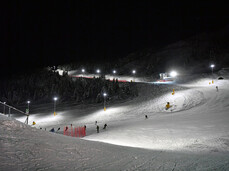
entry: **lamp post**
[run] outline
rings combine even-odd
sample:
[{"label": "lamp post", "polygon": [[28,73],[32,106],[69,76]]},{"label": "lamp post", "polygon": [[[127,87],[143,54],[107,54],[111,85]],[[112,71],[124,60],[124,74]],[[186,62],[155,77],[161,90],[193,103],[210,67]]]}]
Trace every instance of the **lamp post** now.
[{"label": "lamp post", "polygon": [[3,114],[5,114],[5,106],[6,102],[4,102],[4,109]]},{"label": "lamp post", "polygon": [[106,98],[107,94],[105,93],[103,93],[104,99],[104,111],[106,111]]},{"label": "lamp post", "polygon": [[213,74],[213,69],[215,66],[216,65],[212,64],[210,66],[212,69],[212,76]]},{"label": "lamp post", "polygon": [[212,69],[212,85],[214,83],[213,78],[213,69],[215,66],[216,65],[212,64],[210,66]]},{"label": "lamp post", "polygon": [[30,101],[27,101],[28,107],[28,112],[27,112],[29,115],[29,111]]},{"label": "lamp post", "polygon": [[135,83],[135,78],[136,70],[133,70],[132,72],[134,76],[133,75],[133,80]]},{"label": "lamp post", "polygon": [[56,97],[53,98],[54,102],[54,116],[56,116],[56,101],[59,99]]},{"label": "lamp post", "polygon": [[[98,74],[100,74],[101,70],[100,72],[100,69],[97,69],[96,72]],[[98,77],[99,77],[99,76],[98,75]]]},{"label": "lamp post", "polygon": [[116,70],[113,70],[113,75],[115,80],[115,78]]},{"label": "lamp post", "polygon": [[82,78],[84,75],[85,71],[84,67],[81,71],[82,73]]},{"label": "lamp post", "polygon": [[176,77],[177,76],[177,72],[176,71],[172,71],[170,74],[171,77]]},{"label": "lamp post", "polygon": [[28,124],[29,116],[29,109],[30,101],[27,101],[28,107],[26,110],[26,114],[28,114],[26,119],[25,123]]}]

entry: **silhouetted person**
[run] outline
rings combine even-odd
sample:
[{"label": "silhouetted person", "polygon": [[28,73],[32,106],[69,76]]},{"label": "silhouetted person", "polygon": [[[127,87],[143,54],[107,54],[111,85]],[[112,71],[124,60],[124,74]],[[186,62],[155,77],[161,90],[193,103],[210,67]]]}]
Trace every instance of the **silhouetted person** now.
[{"label": "silhouetted person", "polygon": [[99,126],[97,124],[96,130],[97,128],[97,133],[99,133]]},{"label": "silhouetted person", "polygon": [[148,117],[149,116],[145,115],[145,119],[148,119]]},{"label": "silhouetted person", "polygon": [[103,128],[104,129],[106,129],[107,125],[106,123]]},{"label": "silhouetted person", "polygon": [[95,121],[95,125],[97,125],[97,121]]},{"label": "silhouetted person", "polygon": [[216,90],[218,93],[218,86],[216,86]]},{"label": "silhouetted person", "polygon": [[66,126],[65,131],[69,130],[68,129],[68,126]]},{"label": "silhouetted person", "polygon": [[86,129],[86,125],[84,125],[85,131]]},{"label": "silhouetted person", "polygon": [[51,132],[55,132],[55,129],[53,128],[49,131]]},{"label": "silhouetted person", "polygon": [[57,131],[61,130],[60,129],[60,127],[59,127]]}]

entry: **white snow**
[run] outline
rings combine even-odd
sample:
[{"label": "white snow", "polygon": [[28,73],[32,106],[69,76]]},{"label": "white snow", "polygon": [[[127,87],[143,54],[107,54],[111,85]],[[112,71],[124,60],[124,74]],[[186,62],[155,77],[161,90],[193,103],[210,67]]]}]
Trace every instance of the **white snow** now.
[{"label": "white snow", "polygon": [[[17,121],[11,118],[0,115],[0,170],[104,170],[108,171],[113,170],[228,170],[229,166],[229,80],[215,80],[214,84],[209,84],[210,78],[198,79],[188,83],[173,85],[163,85],[142,83],[138,83],[139,91],[139,97],[122,103],[109,104],[105,112],[102,105],[74,106],[62,110],[57,112],[57,117],[50,112],[32,114],[29,119],[30,126],[34,120],[37,124],[33,127],[25,125],[18,121],[25,122],[25,116],[17,117]],[[62,135],[64,126],[71,124],[78,126],[87,125],[87,136],[83,138],[75,138]],[[62,129],[57,133],[52,133],[48,132],[53,127]],[[96,133],[95,124],[97,120],[100,127],[100,133]],[[165,111],[165,106],[168,101],[173,106],[169,109]],[[108,126],[105,131],[102,128],[106,122]],[[217,93],[215,86],[220,87]],[[174,87],[175,94],[171,95]],[[145,119],[145,115],[148,115],[148,119]],[[43,130],[47,127],[47,131]]]}]

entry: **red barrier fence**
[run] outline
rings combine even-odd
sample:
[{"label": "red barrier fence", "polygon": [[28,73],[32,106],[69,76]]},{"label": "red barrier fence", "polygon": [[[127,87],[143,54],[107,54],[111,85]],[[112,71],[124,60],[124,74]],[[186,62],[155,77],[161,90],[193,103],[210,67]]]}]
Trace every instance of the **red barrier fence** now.
[{"label": "red barrier fence", "polygon": [[86,128],[84,127],[78,127],[74,129],[73,128],[72,126],[70,131],[68,128],[69,127],[64,127],[64,130],[63,135],[75,137],[82,137],[86,136]]}]

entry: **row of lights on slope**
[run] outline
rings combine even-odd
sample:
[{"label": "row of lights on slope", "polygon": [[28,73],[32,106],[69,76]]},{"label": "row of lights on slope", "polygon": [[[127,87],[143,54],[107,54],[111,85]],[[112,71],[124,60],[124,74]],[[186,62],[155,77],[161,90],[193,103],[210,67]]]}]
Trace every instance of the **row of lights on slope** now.
[{"label": "row of lights on slope", "polygon": [[[101,72],[98,68],[96,71],[96,73],[100,73]],[[118,72],[115,70],[113,70],[113,74],[116,74]],[[135,74],[136,72],[136,70],[133,70],[132,73]],[[82,71],[83,74],[85,71],[85,69],[80,70]]]}]

